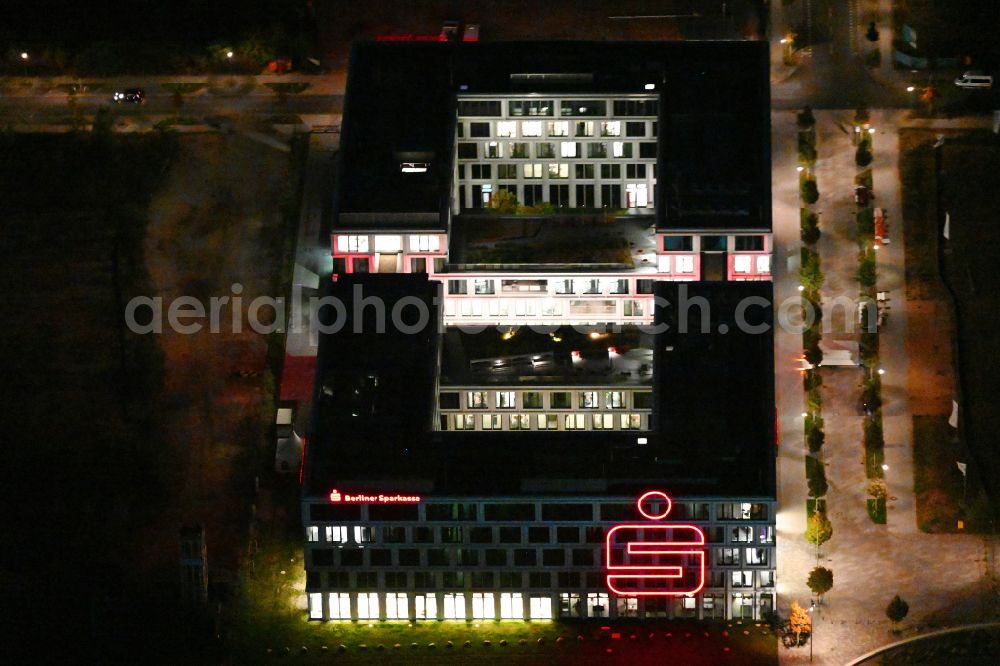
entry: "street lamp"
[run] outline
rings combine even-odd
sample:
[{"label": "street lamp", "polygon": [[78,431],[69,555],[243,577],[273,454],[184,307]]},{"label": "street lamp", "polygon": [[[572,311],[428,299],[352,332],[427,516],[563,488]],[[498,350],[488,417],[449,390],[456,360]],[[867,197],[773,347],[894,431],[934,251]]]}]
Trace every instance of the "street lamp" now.
[{"label": "street lamp", "polygon": [[810,614],[811,618],[810,629],[810,635],[809,639],[810,643],[810,662],[814,661],[813,660],[813,645],[815,632],[816,622],[813,612],[815,609],[815,602],[812,600],[810,600],[810,606],[808,610]]},{"label": "street lamp", "polygon": [[228,59],[232,59],[234,54],[233,51],[230,50],[226,52],[226,56]]},{"label": "street lamp", "polygon": [[29,54],[26,52],[21,52],[20,57],[24,66],[24,74],[27,78],[28,74],[27,67],[27,62],[29,58]]},{"label": "street lamp", "polygon": [[915,91],[915,86],[911,86],[913,85],[906,87],[906,91],[911,93]]},{"label": "street lamp", "polygon": [[883,471],[888,471],[889,469],[889,465],[887,464],[882,464],[881,467]]}]

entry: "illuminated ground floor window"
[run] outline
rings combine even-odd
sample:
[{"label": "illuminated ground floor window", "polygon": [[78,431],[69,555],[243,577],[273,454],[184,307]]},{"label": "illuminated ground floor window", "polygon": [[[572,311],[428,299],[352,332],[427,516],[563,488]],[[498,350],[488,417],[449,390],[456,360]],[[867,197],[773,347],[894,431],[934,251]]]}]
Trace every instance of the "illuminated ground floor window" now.
[{"label": "illuminated ground floor window", "polygon": [[609,603],[609,597],[608,593],[601,592],[597,593],[587,593],[587,603],[586,607],[587,613],[587,617],[607,617],[609,613],[608,609]]},{"label": "illuminated ground floor window", "polygon": [[495,619],[494,594],[490,592],[481,593],[477,592],[472,594],[472,615],[473,619]]},{"label": "illuminated ground floor window", "polygon": [[351,595],[348,593],[331,593],[328,595],[329,611],[329,619],[351,620]]},{"label": "illuminated ground floor window", "polygon": [[404,593],[389,592],[391,593],[386,593],[385,608],[386,619],[392,620],[397,619],[409,619],[408,600],[408,595]]},{"label": "illuminated ground floor window", "polygon": [[309,593],[309,615],[310,619],[323,619],[322,597],[322,593]]},{"label": "illuminated ground floor window", "polygon": [[616,608],[619,617],[636,617],[638,614],[638,599],[635,597],[622,597],[616,597]]},{"label": "illuminated ground floor window", "polygon": [[464,593],[445,593],[443,597],[443,615],[444,619],[465,619],[465,597]]},{"label": "illuminated ground floor window", "polygon": [[379,619],[379,597],[378,593],[372,592],[367,593],[358,593],[357,598],[357,619]]},{"label": "illuminated ground floor window", "polygon": [[552,619],[553,615],[552,606],[552,601],[551,597],[534,596],[529,598],[529,611],[531,619]]},{"label": "illuminated ground floor window", "polygon": [[435,594],[415,595],[415,613],[417,619],[437,619],[437,598]]},{"label": "illuminated ground floor window", "polygon": [[501,619],[523,619],[523,597],[521,593],[501,593],[500,598],[501,609],[500,614]]}]

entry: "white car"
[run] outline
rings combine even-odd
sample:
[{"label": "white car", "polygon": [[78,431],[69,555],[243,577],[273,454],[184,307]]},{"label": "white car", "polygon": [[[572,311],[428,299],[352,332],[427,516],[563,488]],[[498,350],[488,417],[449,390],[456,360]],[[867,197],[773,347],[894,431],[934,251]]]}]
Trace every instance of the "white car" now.
[{"label": "white car", "polygon": [[956,86],[963,88],[981,88],[988,89],[992,87],[993,80],[992,76],[974,72],[966,72],[956,78],[954,82]]}]

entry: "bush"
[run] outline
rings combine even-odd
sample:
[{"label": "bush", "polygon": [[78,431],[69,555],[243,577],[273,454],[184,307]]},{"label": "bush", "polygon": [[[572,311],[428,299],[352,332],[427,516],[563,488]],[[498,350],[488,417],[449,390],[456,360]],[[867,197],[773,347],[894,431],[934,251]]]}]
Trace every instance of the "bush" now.
[{"label": "bush", "polygon": [[863,289],[875,287],[877,278],[877,271],[874,251],[867,250],[861,255],[857,276],[858,281]]},{"label": "bush", "polygon": [[809,496],[816,498],[824,496],[827,492],[828,486],[822,461],[811,455],[806,457],[806,472]]},{"label": "bush", "polygon": [[819,227],[819,216],[815,213],[803,207],[800,211],[800,229],[802,242],[812,246],[819,240],[821,233]]},{"label": "bush", "polygon": [[881,479],[871,479],[866,488],[867,494],[876,499],[885,499],[888,494],[887,487],[885,481]]},{"label": "bush", "polygon": [[865,416],[863,426],[864,445],[867,450],[881,450],[884,446],[883,432],[881,418],[877,416]]},{"label": "bush", "polygon": [[821,387],[823,383],[822,381],[822,377],[818,371],[814,370],[807,370],[803,376],[803,387],[806,392]]},{"label": "bush", "polygon": [[815,146],[815,142],[813,133],[800,131],[798,135],[798,148],[799,162],[804,165],[811,166],[815,164],[817,157],[817,152]]},{"label": "bush", "polygon": [[[877,332],[868,332],[863,328],[860,338],[859,347],[860,357],[865,366],[871,366],[878,363],[879,354],[879,337]],[[863,320],[865,314],[863,310]]]},{"label": "bush", "polygon": [[799,272],[800,283],[805,287],[805,291],[811,293],[817,292],[821,289],[824,279],[820,264],[819,254],[810,248],[803,247],[800,254],[801,260],[801,264]]},{"label": "bush", "polygon": [[812,110],[810,106],[805,106],[802,111],[797,114],[796,118],[798,127],[801,129],[809,129],[815,126],[816,121]]},{"label": "bush", "polygon": [[823,420],[821,416],[811,414],[806,416],[805,425],[805,435],[808,448],[811,453],[816,453],[820,451],[825,441],[825,434],[823,428]]},{"label": "bush", "polygon": [[856,165],[860,167],[867,167],[873,161],[873,157],[869,149],[864,143],[858,146],[855,157]]},{"label": "bush", "polygon": [[882,407],[882,401],[880,391],[881,385],[879,375],[875,374],[866,378],[863,384],[863,401],[866,407],[869,412],[876,412]]},{"label": "bush", "polygon": [[819,199],[819,191],[815,179],[806,176],[802,181],[800,187],[800,196],[803,201],[808,204],[813,204]]}]

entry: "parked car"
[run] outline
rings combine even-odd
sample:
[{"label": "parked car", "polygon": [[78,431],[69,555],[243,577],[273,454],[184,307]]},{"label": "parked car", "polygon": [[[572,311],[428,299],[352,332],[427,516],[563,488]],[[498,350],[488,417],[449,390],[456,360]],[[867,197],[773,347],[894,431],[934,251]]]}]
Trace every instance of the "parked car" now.
[{"label": "parked car", "polygon": [[964,73],[955,79],[955,85],[962,88],[979,88],[988,89],[992,88],[993,76],[971,71]]},{"label": "parked car", "polygon": [[141,104],[144,99],[144,92],[140,89],[127,89],[123,91],[117,91],[113,93],[113,102],[118,103],[122,103]]}]

